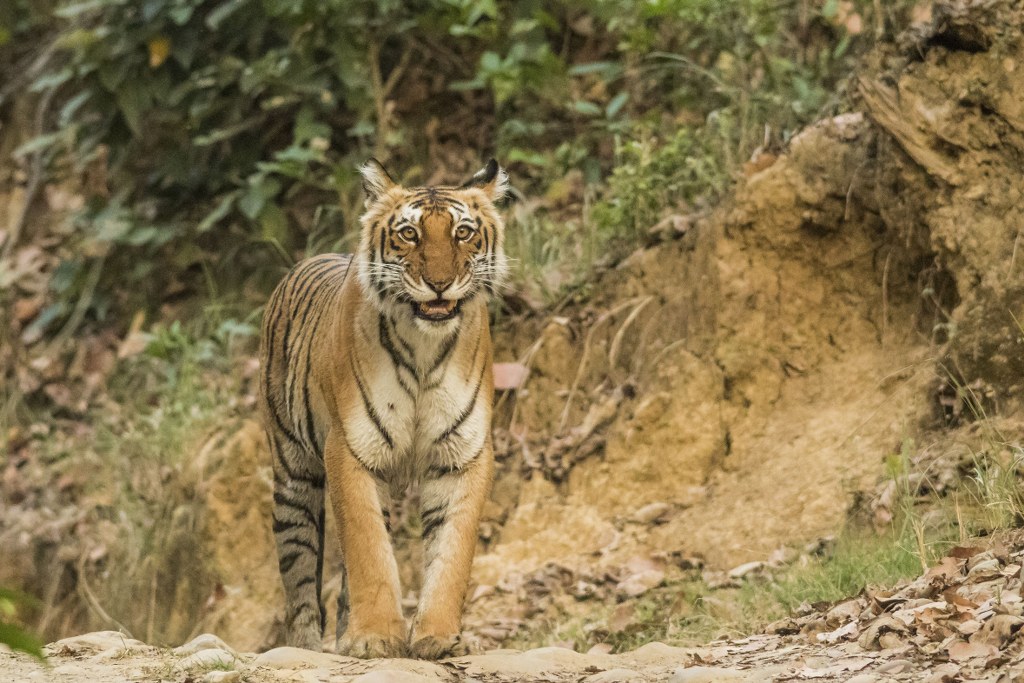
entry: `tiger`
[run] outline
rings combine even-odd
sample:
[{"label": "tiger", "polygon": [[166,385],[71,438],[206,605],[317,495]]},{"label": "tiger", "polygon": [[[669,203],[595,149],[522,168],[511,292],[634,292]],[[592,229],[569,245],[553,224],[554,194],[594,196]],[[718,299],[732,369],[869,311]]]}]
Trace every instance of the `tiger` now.
[{"label": "tiger", "polygon": [[[508,176],[493,158],[462,185],[407,187],[395,182],[380,163],[372,158],[359,168],[366,200],[355,254],[325,254],[299,261],[276,287],[267,304],[262,325],[259,411],[273,459],[273,530],[285,597],[284,637],[287,645],[320,651],[327,618],[322,596],[326,496],[333,508],[341,547],[343,590],[339,598],[336,652],[362,658],[409,656],[432,660],[467,651],[460,637],[462,614],[482,509],[490,491],[494,470],[491,430],[493,382],[488,300],[505,285],[509,261],[504,252],[504,224],[496,205],[508,190]],[[399,573],[390,538],[390,500],[412,483],[418,483],[424,552],[423,582],[415,615],[407,627],[402,611]]]}]

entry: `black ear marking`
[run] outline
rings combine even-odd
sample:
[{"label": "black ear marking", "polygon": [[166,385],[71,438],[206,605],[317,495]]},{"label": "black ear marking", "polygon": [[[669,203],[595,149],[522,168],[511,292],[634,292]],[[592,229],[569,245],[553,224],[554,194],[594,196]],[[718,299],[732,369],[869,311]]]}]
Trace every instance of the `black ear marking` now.
[{"label": "black ear marking", "polygon": [[494,180],[499,170],[498,162],[492,157],[487,163],[484,168],[475,173],[472,177],[459,187],[466,188],[482,186],[486,185]]}]

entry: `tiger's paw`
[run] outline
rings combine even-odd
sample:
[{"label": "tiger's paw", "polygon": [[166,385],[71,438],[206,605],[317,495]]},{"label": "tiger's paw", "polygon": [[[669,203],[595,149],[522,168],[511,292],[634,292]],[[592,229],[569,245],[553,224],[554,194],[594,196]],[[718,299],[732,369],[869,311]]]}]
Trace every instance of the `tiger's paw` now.
[{"label": "tiger's paw", "polygon": [[397,635],[373,633],[346,633],[337,643],[337,654],[364,659],[387,658],[400,658],[407,656],[407,648],[403,638]]},{"label": "tiger's paw", "polygon": [[434,660],[449,657],[458,657],[468,654],[468,648],[462,639],[459,633],[445,636],[427,635],[418,636],[414,633],[410,648],[410,656],[417,659]]}]

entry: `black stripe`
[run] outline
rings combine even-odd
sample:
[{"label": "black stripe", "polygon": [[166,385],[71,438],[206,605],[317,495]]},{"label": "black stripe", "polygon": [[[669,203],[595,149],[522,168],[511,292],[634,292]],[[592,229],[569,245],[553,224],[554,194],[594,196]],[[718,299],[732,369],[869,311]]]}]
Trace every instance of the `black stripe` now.
[{"label": "black stripe", "polygon": [[458,467],[441,464],[432,464],[427,469],[427,473],[428,477],[435,479],[452,474],[460,469]]},{"label": "black stripe", "polygon": [[297,589],[305,586],[316,581],[316,577],[308,575],[293,584],[293,588]]},{"label": "black stripe", "polygon": [[317,600],[320,612],[320,626],[321,636],[324,632],[326,623],[326,610],[322,598],[322,583],[324,555],[325,517],[324,509],[321,509],[319,514],[318,535],[318,546],[316,572],[316,592]]},{"label": "black stripe", "polygon": [[378,313],[378,336],[381,344],[387,352],[396,366],[405,367],[415,378],[416,374],[415,368],[412,364],[395,346],[388,328],[388,324],[383,314]]},{"label": "black stripe", "polygon": [[[296,357],[297,362],[305,351],[305,366],[302,384],[302,394],[301,399],[305,414],[305,424],[306,432],[305,436],[309,449],[319,454],[319,449],[315,439],[315,429],[309,394],[309,381],[311,373],[312,346],[321,322],[325,313],[328,309],[327,302],[323,301],[310,328],[307,333],[305,346],[299,349],[299,353]],[[330,288],[324,288],[323,298],[332,297],[335,291]],[[295,373],[294,378],[298,380],[298,373]],[[342,281],[347,275],[347,269]]]},{"label": "black stripe", "polygon": [[346,446],[358,464],[362,467],[372,476],[376,479],[380,480],[380,472],[378,468],[372,466],[361,459],[356,451],[352,447],[350,441],[348,440],[347,433],[340,421],[338,424],[341,429],[342,438]]},{"label": "black stripe", "polygon": [[415,358],[415,352],[411,345],[398,333],[393,320],[389,317],[387,322],[391,325],[390,329],[394,331],[394,335],[410,358]]},{"label": "black stripe", "polygon": [[273,531],[275,534],[298,528],[307,529],[308,525],[301,522],[291,522],[273,517]]},{"label": "black stripe", "polygon": [[282,541],[282,546],[291,545],[302,547],[307,549],[315,555],[318,554],[318,549],[314,544],[304,539],[298,538],[289,538]]},{"label": "black stripe", "polygon": [[446,508],[442,507],[426,512],[421,516],[422,522],[422,537],[427,540],[434,535],[438,530],[447,520]]},{"label": "black stripe", "polygon": [[297,309],[320,279],[335,269],[339,264],[333,259],[311,259],[304,269],[296,273],[291,293],[292,303],[292,309]]},{"label": "black stripe", "polygon": [[278,429],[282,433],[293,443],[300,447],[303,446],[296,436],[286,427],[278,411],[278,407],[272,393],[272,366],[275,350],[274,343],[278,322],[284,307],[280,306],[278,314],[272,322],[269,328],[267,349],[268,347],[265,369],[264,394],[268,409]]},{"label": "black stripe", "polygon": [[353,353],[350,351],[349,355],[352,372],[356,380],[357,385],[365,410],[389,448],[394,448],[394,443],[392,438],[385,428],[376,410],[370,401],[364,384],[356,367]]},{"label": "black stripe", "polygon": [[322,474],[312,474],[308,475],[300,473],[293,469],[280,452],[277,456],[276,461],[280,466],[289,480],[303,483],[317,489],[322,489],[324,485],[324,478]]},{"label": "black stripe", "polygon": [[445,342],[444,346],[438,356],[432,364],[427,374],[428,377],[447,359],[456,345],[459,338],[459,329],[456,330]]},{"label": "black stripe", "polygon": [[[463,410],[456,419],[435,441],[436,446],[451,437],[457,430],[469,417],[476,405],[484,374],[482,371],[476,383],[473,395],[467,406]],[[484,371],[488,370],[485,366]]]},{"label": "black stripe", "polygon": [[[288,302],[293,313],[289,317],[286,327],[284,343],[284,354],[287,360],[288,354],[288,349],[292,342],[292,334],[293,324],[299,316],[299,320],[295,326],[295,334],[301,335],[305,330],[305,326],[308,315],[313,306],[319,292],[317,285],[320,281],[332,275],[336,264],[328,263],[326,267],[320,269],[298,297]],[[291,418],[291,408],[297,374],[293,374],[291,381],[286,384],[286,407]],[[299,309],[304,305],[302,313],[298,314]]]},{"label": "black stripe", "polygon": [[429,478],[435,479],[457,473],[461,473],[463,469],[478,458],[486,446],[486,442],[469,458],[461,463],[457,464],[434,463],[429,466],[426,472]]},{"label": "black stripe", "polygon": [[414,382],[418,383],[418,378],[415,369],[402,355],[394,345],[389,332],[383,315],[378,314],[379,321],[378,330],[378,337],[381,344],[387,352],[391,359],[395,372],[395,376],[400,386],[410,398],[414,397],[413,391],[407,384],[401,374],[400,369],[404,368],[413,376]]},{"label": "black stripe", "polygon": [[280,491],[275,491],[273,498],[275,504],[293,509],[302,512],[312,525],[317,525],[317,519],[309,508],[296,501],[290,500]]},{"label": "black stripe", "polygon": [[293,567],[295,563],[302,554],[301,552],[297,551],[283,556],[279,559],[279,568],[281,573],[284,574],[288,573]]}]

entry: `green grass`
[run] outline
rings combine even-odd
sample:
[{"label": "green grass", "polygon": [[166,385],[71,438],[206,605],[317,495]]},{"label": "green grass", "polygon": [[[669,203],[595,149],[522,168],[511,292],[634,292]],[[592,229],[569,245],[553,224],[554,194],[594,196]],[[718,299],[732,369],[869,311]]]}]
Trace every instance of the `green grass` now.
[{"label": "green grass", "polygon": [[[851,531],[839,537],[830,551],[821,557],[805,557],[792,565],[774,571],[769,577],[746,580],[737,588],[712,589],[696,573],[678,578],[632,602],[632,616],[628,627],[610,634],[608,626],[616,609],[626,610],[630,607],[603,605],[592,613],[567,619],[552,619],[518,635],[511,643],[511,647],[528,648],[569,640],[581,652],[600,642],[609,644],[618,652],[630,650],[652,641],[659,641],[674,645],[702,644],[719,637],[740,637],[761,631],[767,625],[792,613],[802,604],[832,603],[856,595],[870,585],[889,585],[920,575],[922,567],[914,539],[890,533],[878,535],[870,531]],[[955,535],[948,523],[929,530],[930,547],[937,553],[952,544]]]},{"label": "green grass", "polygon": [[[246,385],[243,351],[251,351],[256,332],[251,319],[235,320],[220,308],[207,308],[186,324],[155,325],[145,332],[145,345],[138,353],[120,361],[106,382],[106,394],[83,415],[68,417],[24,404],[17,410],[29,423],[49,425],[29,445],[54,478],[65,476],[75,483],[74,503],[81,508],[82,521],[80,531],[90,552],[75,560],[76,593],[57,604],[42,606],[41,613],[77,611],[88,619],[78,627],[118,629],[151,643],[181,642],[191,627],[187,616],[197,614],[208,594],[197,527],[201,519],[203,497],[187,474],[191,462],[212,434],[255,410],[251,403],[252,384]],[[66,635],[52,631],[57,620],[51,619],[43,635],[46,639]]]}]

